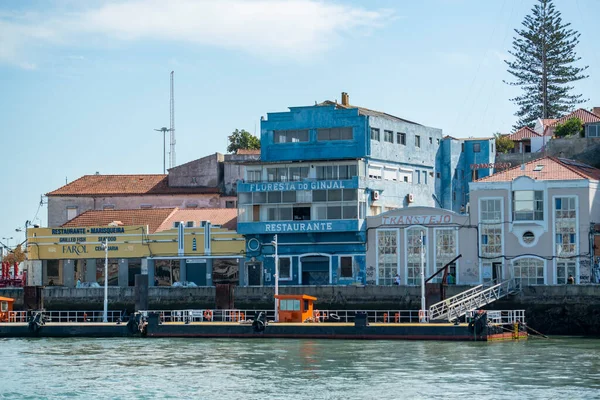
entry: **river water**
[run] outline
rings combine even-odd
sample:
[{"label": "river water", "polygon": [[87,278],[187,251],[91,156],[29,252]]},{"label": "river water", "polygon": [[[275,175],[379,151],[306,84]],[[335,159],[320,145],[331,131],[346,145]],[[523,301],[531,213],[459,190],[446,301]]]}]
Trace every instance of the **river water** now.
[{"label": "river water", "polygon": [[293,340],[159,339],[0,339],[0,398],[17,399],[49,399],[53,398],[118,399],[188,398],[201,399],[386,399],[585,399],[600,398],[600,339],[563,338],[533,339],[527,341],[495,343],[392,341]]}]

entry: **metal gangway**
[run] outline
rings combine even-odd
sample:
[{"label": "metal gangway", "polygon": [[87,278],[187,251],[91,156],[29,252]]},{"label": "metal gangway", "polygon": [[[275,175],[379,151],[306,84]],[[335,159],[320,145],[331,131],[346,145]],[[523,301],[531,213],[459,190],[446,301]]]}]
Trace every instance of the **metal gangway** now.
[{"label": "metal gangway", "polygon": [[519,289],[513,279],[498,283],[490,287],[485,287],[481,284],[442,301],[432,305],[429,309],[429,320],[441,320],[454,321],[471,311],[478,309],[510,294],[516,293]]}]

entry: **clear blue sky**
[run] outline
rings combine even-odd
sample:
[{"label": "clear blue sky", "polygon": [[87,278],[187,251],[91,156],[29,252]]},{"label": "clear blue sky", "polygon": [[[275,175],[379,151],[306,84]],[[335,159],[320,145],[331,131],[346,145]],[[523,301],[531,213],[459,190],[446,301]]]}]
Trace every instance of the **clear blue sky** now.
[{"label": "clear blue sky", "polygon": [[[2,157],[3,192],[0,198],[0,237],[12,237],[11,246],[25,237],[14,230],[35,217],[42,195],[86,174],[162,173],[162,135],[152,129],[169,125],[169,72],[175,69],[177,160],[179,164],[216,152],[225,152],[228,134],[236,128],[257,132],[261,115],[323,100],[339,100],[341,91],[350,93],[350,102],[443,129],[443,133],[459,137],[489,136],[498,131],[508,132],[515,121],[515,107],[508,100],[519,92],[501,82],[510,78],[503,62],[511,45],[513,33],[534,4],[534,0],[317,1],[313,0],[273,1],[269,0],[167,1],[4,0],[0,4],[0,146]],[[589,100],[583,107],[600,106],[600,63],[598,52],[600,0],[555,0],[565,20],[582,34],[578,53],[589,67],[590,78],[575,85]],[[42,226],[46,226],[46,206],[37,213]]]}]

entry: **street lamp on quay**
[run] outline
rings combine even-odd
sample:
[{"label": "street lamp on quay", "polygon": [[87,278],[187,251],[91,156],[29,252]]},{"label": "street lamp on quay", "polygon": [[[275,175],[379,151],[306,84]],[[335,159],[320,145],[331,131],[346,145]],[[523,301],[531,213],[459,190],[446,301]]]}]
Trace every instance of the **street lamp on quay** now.
[{"label": "street lamp on quay", "polygon": [[274,239],[271,243],[274,247],[275,275],[274,273],[275,285],[275,296],[274,300],[275,308],[274,306],[275,316],[275,322],[278,322],[278,298],[277,300],[278,292],[279,267],[278,258],[278,237],[275,233],[274,238]]},{"label": "street lamp on quay", "polygon": [[163,127],[159,129],[154,129],[155,131],[162,132],[163,134],[163,174],[167,173],[166,172],[166,133],[171,131],[172,130],[165,127]]},{"label": "street lamp on quay", "polygon": [[[25,243],[25,248],[27,248],[28,234],[28,227],[32,226],[35,228],[39,228],[39,225],[35,224],[34,225],[31,221],[27,220],[24,226],[25,238],[24,245]],[[15,231],[18,232],[23,232],[23,229],[21,228],[16,228]]]},{"label": "street lamp on quay", "polygon": [[[2,239],[5,243],[5,244],[3,248],[5,248],[8,254],[10,252],[10,248],[9,241],[13,239],[13,237],[2,237]],[[4,253],[1,254],[4,256]]]},{"label": "street lamp on quay", "polygon": [[103,318],[103,322],[109,322],[107,317],[108,313],[108,238],[102,243],[102,247],[105,251],[105,259],[104,282],[104,299]]}]

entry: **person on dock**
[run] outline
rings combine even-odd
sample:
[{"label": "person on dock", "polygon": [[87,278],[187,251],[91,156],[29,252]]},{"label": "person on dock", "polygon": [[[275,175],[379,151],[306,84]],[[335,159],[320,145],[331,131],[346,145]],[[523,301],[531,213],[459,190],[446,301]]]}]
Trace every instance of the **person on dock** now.
[{"label": "person on dock", "polygon": [[81,280],[79,279],[77,279],[76,287],[79,288],[81,287]]},{"label": "person on dock", "polygon": [[399,274],[396,274],[394,280],[394,284],[399,286],[401,282],[401,278],[400,278]]},{"label": "person on dock", "polygon": [[447,277],[447,284],[449,285],[451,285],[455,284],[455,280],[453,275],[452,274],[448,274]]},{"label": "person on dock", "polygon": [[567,284],[574,284],[575,282],[573,275],[570,274],[568,277],[567,282]]}]

